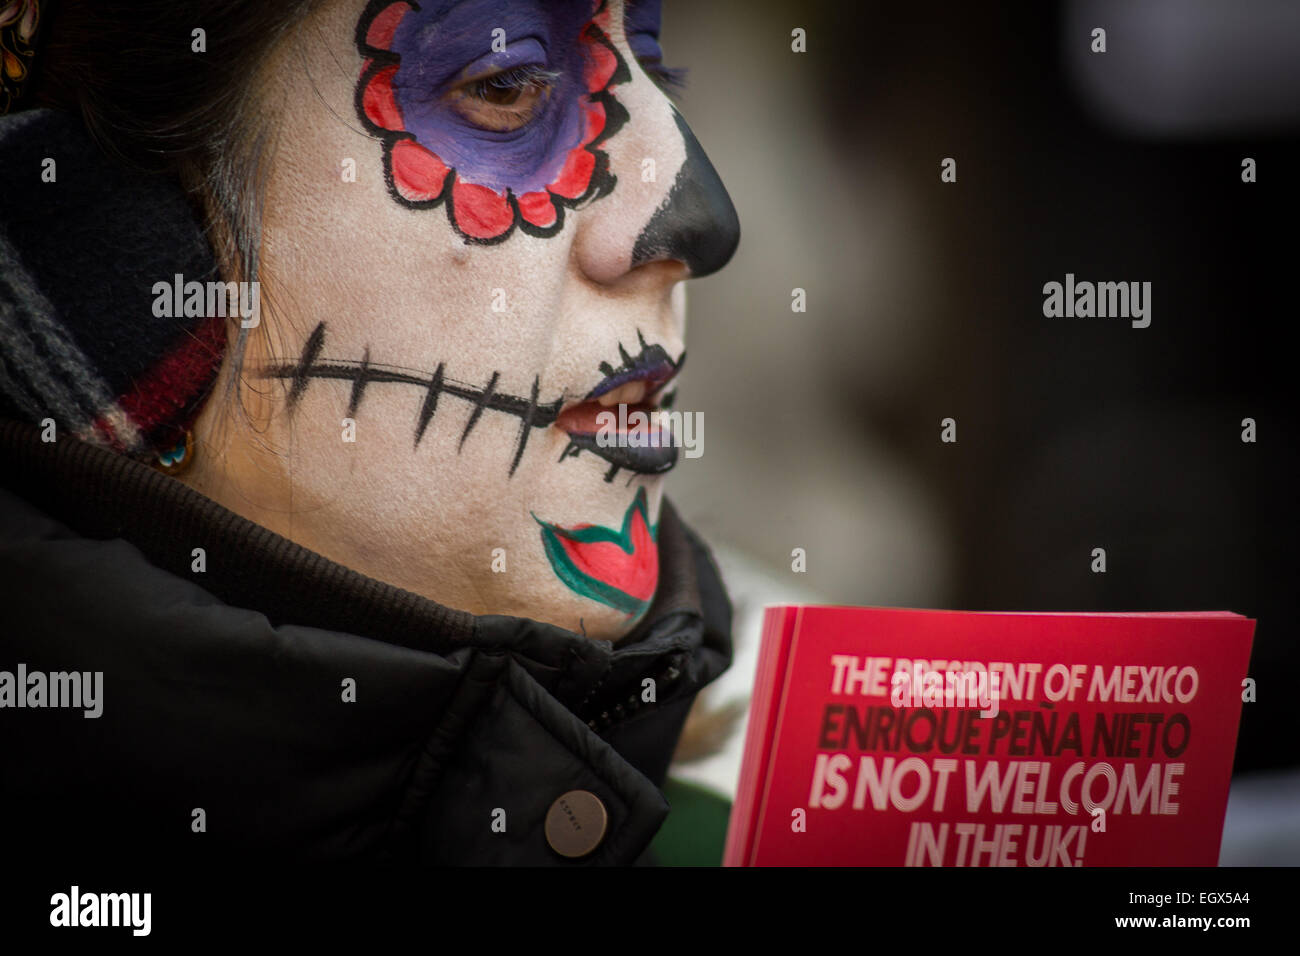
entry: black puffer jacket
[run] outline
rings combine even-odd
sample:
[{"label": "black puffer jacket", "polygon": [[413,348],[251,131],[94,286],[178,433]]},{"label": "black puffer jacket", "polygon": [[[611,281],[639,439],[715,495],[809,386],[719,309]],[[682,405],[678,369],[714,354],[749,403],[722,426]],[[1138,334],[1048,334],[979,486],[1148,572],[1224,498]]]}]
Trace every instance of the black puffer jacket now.
[{"label": "black puffer jacket", "polygon": [[[9,852],[57,853],[67,863],[124,852],[132,860],[334,859],[452,864],[626,864],[639,861],[669,810],[660,789],[691,700],[730,663],[730,607],[708,553],[665,502],[660,525],[661,580],[645,624],[614,646],[527,619],[467,615],[357,574],[235,515],[176,481],[128,458],[67,438],[46,445],[34,426],[6,421],[0,429],[0,672],[103,672],[102,715],[92,719],[73,709],[0,707],[0,808]],[[205,549],[206,571],[192,571],[195,548]],[[643,702],[646,677],[654,680],[654,702]],[[355,702],[345,701],[347,680],[355,681]]]}]

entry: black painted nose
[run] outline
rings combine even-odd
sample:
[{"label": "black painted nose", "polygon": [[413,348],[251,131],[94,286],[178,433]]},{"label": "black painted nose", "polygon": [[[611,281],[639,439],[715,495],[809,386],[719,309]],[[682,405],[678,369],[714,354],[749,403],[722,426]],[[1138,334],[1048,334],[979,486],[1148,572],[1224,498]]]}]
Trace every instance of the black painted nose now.
[{"label": "black painted nose", "polygon": [[665,200],[638,236],[632,255],[632,267],[658,260],[677,259],[686,263],[694,278],[717,272],[729,262],[740,241],[740,225],[736,211],[722,182],[701,146],[681,116],[674,111],[674,118],[685,143],[686,157]]}]

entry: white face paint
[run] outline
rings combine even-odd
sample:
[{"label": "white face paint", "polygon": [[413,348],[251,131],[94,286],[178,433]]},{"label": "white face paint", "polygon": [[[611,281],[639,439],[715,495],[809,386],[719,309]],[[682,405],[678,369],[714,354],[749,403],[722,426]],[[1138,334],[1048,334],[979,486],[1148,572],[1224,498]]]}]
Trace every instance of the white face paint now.
[{"label": "white face paint", "polygon": [[[546,230],[518,224],[486,244],[465,238],[476,229],[491,231],[493,209],[465,220],[476,178],[523,209],[546,191],[535,186],[569,151],[561,115],[536,110],[585,109],[600,96],[562,85],[592,59],[590,34],[543,37],[547,71],[563,79],[518,72],[495,81],[525,86],[524,93],[492,85],[463,50],[493,55],[494,3],[424,4],[425,23],[399,24],[413,13],[343,0],[317,8],[273,55],[261,85],[260,102],[276,134],[266,186],[262,260],[262,321],[248,342],[241,393],[254,425],[214,400],[195,428],[200,450],[187,481],[229,508],[362,573],[470,612],[521,615],[612,640],[627,632],[644,611],[657,580],[657,523],[665,461],[604,457],[581,438],[582,422],[604,402],[654,404],[676,387],[668,380],[684,353],[684,278],[725,264],[738,238],[733,209],[698,147],[689,145],[669,100],[638,62],[648,28],[644,9],[625,26],[623,5],[615,0],[594,21],[622,67],[600,88],[626,112],[626,119],[588,145],[608,158],[606,191],[563,207],[562,222]],[[437,192],[429,161],[394,166],[379,119],[398,127],[388,141],[413,140],[450,171],[441,202],[410,203]],[[357,90],[380,42],[402,52],[384,90]],[[569,21],[541,2],[506,6],[535,32]],[[698,201],[678,215],[672,202],[688,185],[719,199],[717,223],[701,221]],[[531,159],[516,147],[524,135],[559,144]],[[430,35],[441,38],[426,61],[411,44]],[[451,56],[465,58],[451,81],[438,80]],[[598,532],[569,533],[579,525],[611,529],[608,541]]]}]

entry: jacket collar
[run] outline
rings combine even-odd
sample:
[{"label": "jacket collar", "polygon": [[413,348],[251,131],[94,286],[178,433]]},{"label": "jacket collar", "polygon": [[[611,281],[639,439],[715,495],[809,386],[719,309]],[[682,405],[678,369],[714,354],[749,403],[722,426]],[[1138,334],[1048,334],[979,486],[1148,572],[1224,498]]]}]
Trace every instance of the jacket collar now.
[{"label": "jacket collar", "polygon": [[[690,695],[722,672],[731,661],[731,610],[712,558],[665,499],[660,520],[660,584],[650,609],[636,631],[616,643],[594,640],[557,626],[518,617],[471,615],[370,578],[334,562],[232,512],[176,480],[125,456],[68,437],[46,444],[36,426],[0,419],[0,482],[86,538],[129,540],[156,567],[198,583],[227,605],[263,613],[272,625],[292,624],[342,632],[445,656],[468,646],[512,655],[552,696],[598,731],[623,719],[639,706],[641,682],[649,672],[676,694]],[[210,561],[201,577],[191,572],[192,550],[198,546],[208,555],[239,555],[238,562]]]}]

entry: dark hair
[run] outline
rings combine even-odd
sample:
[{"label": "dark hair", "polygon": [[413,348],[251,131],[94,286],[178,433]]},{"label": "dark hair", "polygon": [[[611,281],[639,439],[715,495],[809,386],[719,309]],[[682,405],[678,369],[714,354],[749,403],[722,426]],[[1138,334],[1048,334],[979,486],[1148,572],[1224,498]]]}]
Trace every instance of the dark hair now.
[{"label": "dark hair", "polygon": [[[274,135],[261,112],[253,107],[253,87],[268,53],[318,0],[60,0],[45,23],[31,93],[33,105],[75,111],[108,156],[142,170],[175,176],[187,191],[206,230],[218,262],[229,279],[258,279],[263,172]],[[241,327],[233,357],[235,386],[248,331]],[[203,52],[195,51],[197,30],[202,30]]]}]

